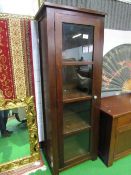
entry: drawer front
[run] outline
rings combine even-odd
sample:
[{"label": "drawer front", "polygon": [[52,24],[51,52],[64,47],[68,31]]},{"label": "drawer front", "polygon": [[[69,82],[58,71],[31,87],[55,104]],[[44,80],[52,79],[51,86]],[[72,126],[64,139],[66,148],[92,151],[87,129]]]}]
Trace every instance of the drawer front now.
[{"label": "drawer front", "polygon": [[131,113],[127,113],[129,114],[125,114],[118,118],[118,123],[117,127],[120,128],[118,127],[122,127],[126,125],[130,125],[131,123]]},{"label": "drawer front", "polygon": [[127,126],[129,127],[124,127],[120,129],[117,130],[116,144],[115,147],[115,155],[125,152],[129,151],[131,148],[131,125]]}]

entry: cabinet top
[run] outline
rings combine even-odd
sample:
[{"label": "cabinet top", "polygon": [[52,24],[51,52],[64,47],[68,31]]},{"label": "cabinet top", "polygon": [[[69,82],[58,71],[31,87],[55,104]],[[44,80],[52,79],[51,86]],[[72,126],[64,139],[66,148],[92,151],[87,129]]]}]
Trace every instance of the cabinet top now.
[{"label": "cabinet top", "polygon": [[102,12],[89,9],[84,8],[80,8],[69,6],[56,4],[48,2],[44,2],[40,8],[39,9],[36,15],[35,14],[35,19],[38,20],[43,16],[43,12],[47,7],[56,9],[67,10],[79,12],[91,14],[102,16],[104,16],[107,14],[103,12]]},{"label": "cabinet top", "polygon": [[114,118],[118,117],[124,114],[131,113],[131,94],[125,94],[121,95],[113,96],[102,98],[101,101],[101,108],[100,106],[101,111],[105,112],[105,113]]}]

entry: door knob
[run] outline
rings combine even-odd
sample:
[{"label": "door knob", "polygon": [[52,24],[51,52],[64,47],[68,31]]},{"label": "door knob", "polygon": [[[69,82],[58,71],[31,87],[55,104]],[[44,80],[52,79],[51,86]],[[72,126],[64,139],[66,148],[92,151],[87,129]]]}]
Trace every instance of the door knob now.
[{"label": "door knob", "polygon": [[98,98],[95,94],[94,97],[94,99],[97,99]]}]

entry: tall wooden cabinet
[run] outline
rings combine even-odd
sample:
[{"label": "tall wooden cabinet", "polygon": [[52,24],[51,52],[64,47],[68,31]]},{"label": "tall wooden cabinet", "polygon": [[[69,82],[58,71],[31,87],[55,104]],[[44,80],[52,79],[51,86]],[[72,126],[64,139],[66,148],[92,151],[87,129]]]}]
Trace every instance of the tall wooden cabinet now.
[{"label": "tall wooden cabinet", "polygon": [[98,134],[99,112],[101,88],[101,82],[103,47],[104,15],[106,14],[90,10],[57,5],[46,2],[39,10],[36,16],[36,20],[38,20],[39,30],[40,53],[42,81],[44,113],[45,145],[44,149],[46,154],[47,159],[54,174],[55,175],[59,174],[59,172],[65,169],[88,159],[92,159],[93,160],[97,158]]}]

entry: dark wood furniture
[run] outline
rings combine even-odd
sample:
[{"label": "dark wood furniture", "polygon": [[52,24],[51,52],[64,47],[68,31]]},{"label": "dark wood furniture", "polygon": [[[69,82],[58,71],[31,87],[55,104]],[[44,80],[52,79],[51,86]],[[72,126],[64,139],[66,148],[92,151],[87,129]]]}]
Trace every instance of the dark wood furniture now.
[{"label": "dark wood furniture", "polygon": [[100,135],[99,150],[99,154],[101,158],[107,166],[111,166],[113,163],[113,161],[131,153],[131,94],[126,94],[124,95],[114,96],[103,98],[101,101],[101,107],[100,126]]},{"label": "dark wood furniture", "polygon": [[38,20],[39,27],[40,43],[41,71],[43,83],[42,82],[43,96],[43,102],[45,111],[44,115],[45,137],[45,145],[44,149],[46,154],[47,159],[55,175],[65,169],[88,159],[96,160],[98,147],[98,134],[99,112],[101,89],[101,82],[103,43],[104,19],[105,14],[95,11],[51,4],[52,3],[45,3],[40,9],[36,16],[36,20]]}]

